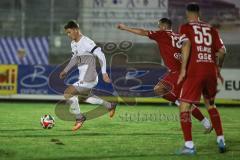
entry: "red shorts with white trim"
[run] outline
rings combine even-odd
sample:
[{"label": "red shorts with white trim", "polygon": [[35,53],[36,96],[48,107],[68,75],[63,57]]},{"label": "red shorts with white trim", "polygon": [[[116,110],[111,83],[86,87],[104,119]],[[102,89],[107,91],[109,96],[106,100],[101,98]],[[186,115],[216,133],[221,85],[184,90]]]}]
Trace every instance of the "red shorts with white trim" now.
[{"label": "red shorts with white trim", "polygon": [[179,75],[179,72],[175,71],[177,72],[170,72],[165,75],[161,81],[169,91],[171,94],[178,98],[179,97],[182,86],[183,83],[181,83],[178,85],[177,83]]},{"label": "red shorts with white trim", "polygon": [[180,100],[184,102],[196,104],[198,104],[200,101],[202,93],[204,97],[208,99],[214,99],[216,95],[217,91],[217,79],[216,75],[208,75],[204,76],[195,76],[187,77],[183,83],[183,84],[180,95]]}]

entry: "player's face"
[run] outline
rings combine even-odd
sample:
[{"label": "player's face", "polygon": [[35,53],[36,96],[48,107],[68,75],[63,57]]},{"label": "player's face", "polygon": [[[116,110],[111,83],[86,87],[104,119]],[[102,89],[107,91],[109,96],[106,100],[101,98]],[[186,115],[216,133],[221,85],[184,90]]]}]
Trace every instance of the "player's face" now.
[{"label": "player's face", "polygon": [[72,40],[76,40],[78,35],[78,30],[76,29],[71,29],[69,28],[65,30],[66,33],[68,37]]}]

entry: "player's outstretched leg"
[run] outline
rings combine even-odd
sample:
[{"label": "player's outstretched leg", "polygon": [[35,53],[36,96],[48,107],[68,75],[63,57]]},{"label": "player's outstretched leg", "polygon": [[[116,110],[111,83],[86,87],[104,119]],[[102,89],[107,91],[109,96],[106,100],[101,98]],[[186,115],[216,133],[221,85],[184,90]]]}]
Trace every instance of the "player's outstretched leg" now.
[{"label": "player's outstretched leg", "polygon": [[98,97],[93,95],[94,96],[89,97],[84,101],[91,104],[97,104],[102,105],[108,109],[109,113],[109,117],[112,118],[114,116],[117,104],[118,103],[108,102]]},{"label": "player's outstretched leg", "polygon": [[217,137],[217,142],[220,154],[221,153],[227,152],[226,151],[226,147],[225,140],[224,138],[222,125],[220,115],[214,103],[214,100],[205,100],[205,102],[207,105],[208,112],[214,129],[216,133]]}]

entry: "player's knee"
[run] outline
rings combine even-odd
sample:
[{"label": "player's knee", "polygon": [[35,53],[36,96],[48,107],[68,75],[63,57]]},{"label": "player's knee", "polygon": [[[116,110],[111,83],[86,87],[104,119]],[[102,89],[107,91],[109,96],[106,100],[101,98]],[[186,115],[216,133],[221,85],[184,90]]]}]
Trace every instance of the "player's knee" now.
[{"label": "player's knee", "polygon": [[213,99],[207,99],[209,100],[205,100],[205,104],[208,110],[209,110],[216,107],[215,104],[215,100]]},{"label": "player's knee", "polygon": [[209,105],[208,107],[207,105],[207,110],[210,110],[217,107],[214,105]]},{"label": "player's knee", "polygon": [[212,98],[209,102],[210,106],[214,106],[215,104],[215,100],[213,99]]},{"label": "player's knee", "polygon": [[72,97],[72,93],[71,95],[68,91],[65,91],[64,94],[64,98],[67,100],[71,98]]},{"label": "player's knee", "polygon": [[154,91],[157,95],[158,90],[158,86],[155,86],[154,89]]},{"label": "player's knee", "polygon": [[154,90],[155,94],[159,95],[163,95],[167,93],[168,92],[164,86],[162,85],[156,85],[154,88]]},{"label": "player's knee", "polygon": [[64,99],[68,100],[69,98],[70,100],[70,96],[68,94],[64,94]]},{"label": "player's knee", "polygon": [[191,110],[191,104],[185,102],[181,102],[180,108],[180,112],[186,112]]},{"label": "player's knee", "polygon": [[69,86],[64,92],[64,98],[67,99],[68,99],[76,95],[77,95],[77,91],[73,86]]},{"label": "player's knee", "polygon": [[210,110],[217,107],[214,105],[209,105],[208,107],[207,105],[207,110]]}]

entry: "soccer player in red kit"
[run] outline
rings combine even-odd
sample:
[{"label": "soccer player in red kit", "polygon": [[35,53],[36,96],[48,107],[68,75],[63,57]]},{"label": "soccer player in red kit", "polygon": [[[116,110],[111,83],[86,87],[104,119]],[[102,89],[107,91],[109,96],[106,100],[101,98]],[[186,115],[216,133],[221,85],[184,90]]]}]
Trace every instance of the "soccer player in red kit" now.
[{"label": "soccer player in red kit", "polygon": [[221,67],[223,63],[226,51],[222,41],[219,36],[218,32],[213,27],[199,19],[199,13],[200,7],[195,3],[190,3],[187,7],[186,15],[187,15],[188,22],[180,27],[180,32],[182,36],[185,40],[182,47],[182,60],[181,71],[179,76],[178,83],[182,82],[184,80],[180,96],[180,117],[181,127],[184,135],[185,143],[184,147],[180,150],[180,154],[195,154],[196,151],[192,139],[190,108],[191,104],[198,104],[202,95],[204,96],[206,105],[209,113],[212,124],[217,136],[217,142],[220,153],[222,153],[226,151],[225,143],[221,121],[219,113],[214,103],[215,96],[217,92],[217,78]]},{"label": "soccer player in red kit", "polygon": [[[163,98],[176,104],[179,106],[178,98],[179,96],[182,84],[177,85],[177,82],[180,71],[181,63],[181,42],[180,35],[173,32],[171,28],[172,23],[170,19],[166,18],[162,18],[159,22],[159,30],[157,31],[152,31],[136,28],[131,28],[123,24],[119,24],[118,23],[117,28],[123,30],[139,35],[148,37],[152,40],[156,41],[159,47],[160,53],[164,62],[168,69],[168,72],[163,78],[155,87],[154,89],[157,95],[163,95]],[[194,106],[192,110],[192,115],[202,123],[205,128],[205,133],[209,133],[212,129],[212,127],[209,121],[206,117],[204,117],[200,110],[195,106]],[[170,90],[168,89],[171,88]]]}]

